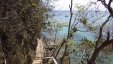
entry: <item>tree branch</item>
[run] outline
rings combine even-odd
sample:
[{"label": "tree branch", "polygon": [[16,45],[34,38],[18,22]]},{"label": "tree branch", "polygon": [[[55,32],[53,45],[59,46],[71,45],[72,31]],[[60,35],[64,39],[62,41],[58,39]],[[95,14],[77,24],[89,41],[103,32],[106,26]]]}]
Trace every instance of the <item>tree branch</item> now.
[{"label": "tree branch", "polygon": [[96,64],[95,61],[100,51],[109,45],[113,43],[113,39],[109,40],[107,40],[102,43],[95,51],[94,49],[94,52],[89,62],[87,63],[90,64]]},{"label": "tree branch", "polygon": [[99,43],[102,36],[103,27],[106,25],[109,20],[111,16],[108,16],[108,17],[105,22],[104,22],[100,28],[99,36],[97,42],[96,40],[95,50],[98,46],[98,42]]},{"label": "tree branch", "polygon": [[111,16],[113,17],[113,10],[111,6],[110,7],[112,0],[109,0],[108,4],[106,4],[105,0],[99,0],[97,1],[101,1],[101,2],[108,10]]}]

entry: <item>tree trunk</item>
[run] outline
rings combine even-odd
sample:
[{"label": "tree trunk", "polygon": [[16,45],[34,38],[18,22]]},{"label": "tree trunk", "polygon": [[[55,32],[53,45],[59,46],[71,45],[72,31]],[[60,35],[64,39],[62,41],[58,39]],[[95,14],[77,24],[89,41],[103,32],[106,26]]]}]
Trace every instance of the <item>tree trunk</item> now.
[{"label": "tree trunk", "polygon": [[99,47],[95,49],[93,54],[91,58],[88,62],[88,64],[97,64],[95,62],[98,55],[100,51],[109,45],[113,43],[113,39],[109,40],[107,40],[102,43]]}]

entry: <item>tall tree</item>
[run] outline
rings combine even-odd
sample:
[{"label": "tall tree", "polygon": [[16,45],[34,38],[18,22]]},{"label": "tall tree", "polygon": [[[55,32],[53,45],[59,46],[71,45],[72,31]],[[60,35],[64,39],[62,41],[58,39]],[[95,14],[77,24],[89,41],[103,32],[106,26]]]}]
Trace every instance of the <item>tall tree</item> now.
[{"label": "tall tree", "polygon": [[2,52],[1,50],[0,52],[5,55],[2,55],[5,57],[3,57],[6,62],[6,64],[32,64],[32,62],[35,57],[35,52],[37,44],[37,38],[41,37],[40,36],[41,27],[41,23],[46,19],[45,14],[46,13],[48,9],[46,7],[42,2],[41,0],[0,0],[0,43]]},{"label": "tall tree", "polygon": [[97,0],[100,1],[105,7],[106,8],[107,8],[110,14],[108,18],[106,20],[102,25],[100,28],[100,30],[99,34],[98,39],[96,42],[95,49],[91,58],[88,62],[88,64],[96,64],[96,62],[95,62],[98,55],[101,50],[108,46],[108,45],[113,44],[113,38],[109,38],[111,37],[110,32],[107,33],[107,36],[105,42],[104,40],[101,44],[97,44],[99,43],[101,38],[102,38],[103,28],[108,22],[111,17],[113,17],[113,10],[111,6],[112,0],[108,0],[108,2],[107,4],[106,2],[107,0]]}]

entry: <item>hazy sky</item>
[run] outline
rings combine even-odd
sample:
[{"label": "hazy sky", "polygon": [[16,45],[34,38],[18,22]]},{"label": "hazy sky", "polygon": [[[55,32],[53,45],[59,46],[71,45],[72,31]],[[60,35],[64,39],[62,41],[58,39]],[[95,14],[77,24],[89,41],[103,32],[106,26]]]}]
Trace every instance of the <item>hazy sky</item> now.
[{"label": "hazy sky", "polygon": [[[69,10],[69,5],[71,0],[60,0],[56,1],[52,4],[55,6],[54,10]],[[73,4],[77,4],[77,3],[81,5],[86,5],[90,2],[94,2],[95,1],[96,2],[98,0],[73,0]],[[100,7],[100,10],[103,10],[104,6],[102,5],[100,5],[99,9]],[[102,3],[98,2],[97,5]]]},{"label": "hazy sky", "polygon": [[[59,0],[54,3],[55,7],[55,10],[68,10],[69,9],[69,5],[71,0]],[[77,3],[78,3],[82,5],[86,5],[89,1],[90,0],[73,0],[74,4]]]}]

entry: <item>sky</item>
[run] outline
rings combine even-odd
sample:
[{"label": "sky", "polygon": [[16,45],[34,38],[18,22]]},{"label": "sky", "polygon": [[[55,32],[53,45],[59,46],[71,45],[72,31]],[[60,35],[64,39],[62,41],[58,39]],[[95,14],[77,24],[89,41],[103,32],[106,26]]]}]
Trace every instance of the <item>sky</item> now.
[{"label": "sky", "polygon": [[[54,8],[55,6],[54,10],[69,10],[69,5],[71,1],[72,0],[59,0],[54,2],[53,1]],[[74,5],[78,3],[78,4],[86,6],[84,5],[86,5],[90,2],[96,2],[98,0],[73,0],[73,3]],[[99,2],[96,4],[100,6],[100,10],[103,10],[104,6]],[[102,5],[99,5],[100,4]]]},{"label": "sky", "polygon": [[[60,1],[56,1],[54,4],[55,6],[55,10],[68,10],[69,9],[69,5],[71,0],[58,0]],[[74,3],[79,3],[83,5],[84,5],[89,1],[87,0],[80,0],[76,1],[78,0],[73,0]]]}]

